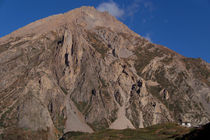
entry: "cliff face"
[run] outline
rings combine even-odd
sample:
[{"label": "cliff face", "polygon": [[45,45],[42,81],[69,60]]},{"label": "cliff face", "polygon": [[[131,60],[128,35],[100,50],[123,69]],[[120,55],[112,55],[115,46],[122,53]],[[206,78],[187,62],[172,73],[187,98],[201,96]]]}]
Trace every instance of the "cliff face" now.
[{"label": "cliff face", "polygon": [[200,59],[187,58],[176,53],[162,46],[151,43],[142,37],[134,33],[121,23],[107,13],[102,13],[97,11],[91,7],[83,7],[64,14],[49,17],[30,24],[0,39],[0,132],[3,138],[13,138],[19,137],[23,139],[56,139],[64,133],[70,131],[92,132],[98,130],[106,128],[120,129],[129,128],[140,128],[160,123],[172,121],[176,122],[183,121],[188,121],[195,125],[208,123],[210,119],[210,65]]}]

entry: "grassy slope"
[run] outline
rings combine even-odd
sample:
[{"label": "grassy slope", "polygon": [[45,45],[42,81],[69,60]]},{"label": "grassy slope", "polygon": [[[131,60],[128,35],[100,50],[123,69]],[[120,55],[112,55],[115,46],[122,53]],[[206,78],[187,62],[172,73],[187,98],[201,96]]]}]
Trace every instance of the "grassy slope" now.
[{"label": "grassy slope", "polygon": [[76,132],[72,132],[65,134],[62,140],[167,140],[174,139],[190,132],[192,129],[187,128],[179,126],[180,125],[173,124],[169,123],[171,124],[163,124],[157,125],[150,127],[141,129],[131,130],[133,129],[117,130],[111,130],[109,129],[97,132],[91,134]]}]

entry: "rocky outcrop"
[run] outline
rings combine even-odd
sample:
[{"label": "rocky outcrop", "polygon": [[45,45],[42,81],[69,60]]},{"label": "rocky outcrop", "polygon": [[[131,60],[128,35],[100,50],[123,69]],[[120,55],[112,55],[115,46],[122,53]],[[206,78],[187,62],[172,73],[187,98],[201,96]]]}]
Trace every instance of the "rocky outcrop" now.
[{"label": "rocky outcrop", "polygon": [[210,95],[210,84],[209,77],[210,73],[209,64],[199,59],[186,58],[160,45],[153,44],[130,30],[123,24],[107,13],[102,13],[97,11],[91,7],[83,7],[64,14],[49,17],[30,24],[0,39],[0,82],[0,131],[5,138],[9,132],[19,132],[27,136],[40,136],[33,139],[56,139],[66,132],[73,131],[91,132],[106,128],[118,129],[131,128],[141,128],[155,124],[173,121],[186,120],[194,125],[207,123],[210,118],[210,106],[208,98]]}]

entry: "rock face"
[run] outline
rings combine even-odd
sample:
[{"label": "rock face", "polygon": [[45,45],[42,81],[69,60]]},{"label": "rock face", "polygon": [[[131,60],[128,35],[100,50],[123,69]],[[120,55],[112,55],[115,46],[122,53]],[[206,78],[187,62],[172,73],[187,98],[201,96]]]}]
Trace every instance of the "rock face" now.
[{"label": "rock face", "polygon": [[71,131],[93,132],[105,128],[121,129],[130,128],[141,128],[157,124],[171,121],[178,122],[181,120],[190,122],[194,125],[209,123],[210,117],[210,64],[207,63],[200,59],[187,58],[176,53],[160,45],[152,44],[147,40],[130,30],[123,24],[105,12],[103,13],[99,12],[92,7],[83,7],[71,11],[67,13],[53,16],[34,22],[0,39],[0,129],[1,137],[7,139],[21,138],[24,139],[58,139],[63,133]]}]

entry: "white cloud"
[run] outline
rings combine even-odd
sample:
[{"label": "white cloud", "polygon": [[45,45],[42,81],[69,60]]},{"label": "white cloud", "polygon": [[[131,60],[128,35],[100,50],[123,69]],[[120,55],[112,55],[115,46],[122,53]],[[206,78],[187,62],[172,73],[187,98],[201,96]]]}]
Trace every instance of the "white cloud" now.
[{"label": "white cloud", "polygon": [[154,10],[155,8],[153,2],[150,0],[133,0],[133,2],[129,5],[127,6],[126,13],[127,16],[135,16],[133,15],[140,11],[147,10],[151,11],[150,12]]},{"label": "white cloud", "polygon": [[134,2],[127,6],[126,12],[127,16],[134,16],[134,14],[138,12],[140,8],[140,3],[141,5],[142,0],[134,0]]},{"label": "white cloud", "polygon": [[148,32],[145,37],[144,35],[143,37],[145,38],[149,41],[152,42],[151,36]]},{"label": "white cloud", "polygon": [[[96,9],[102,12],[106,11],[110,13],[112,15],[118,18],[129,18],[129,17],[133,18],[134,15],[140,11],[142,12],[142,11],[146,10],[153,11],[155,8],[153,2],[150,0],[134,0],[129,4],[124,7],[125,8],[120,8],[120,6],[112,0],[109,0],[111,1],[101,3]],[[123,1],[122,2],[123,4]]]},{"label": "white cloud", "polygon": [[110,13],[112,15],[118,18],[121,18],[124,14],[124,10],[119,8],[119,7],[115,2],[111,1],[109,2],[105,2],[100,4],[97,8],[97,10],[101,11],[102,12],[106,11]]}]

